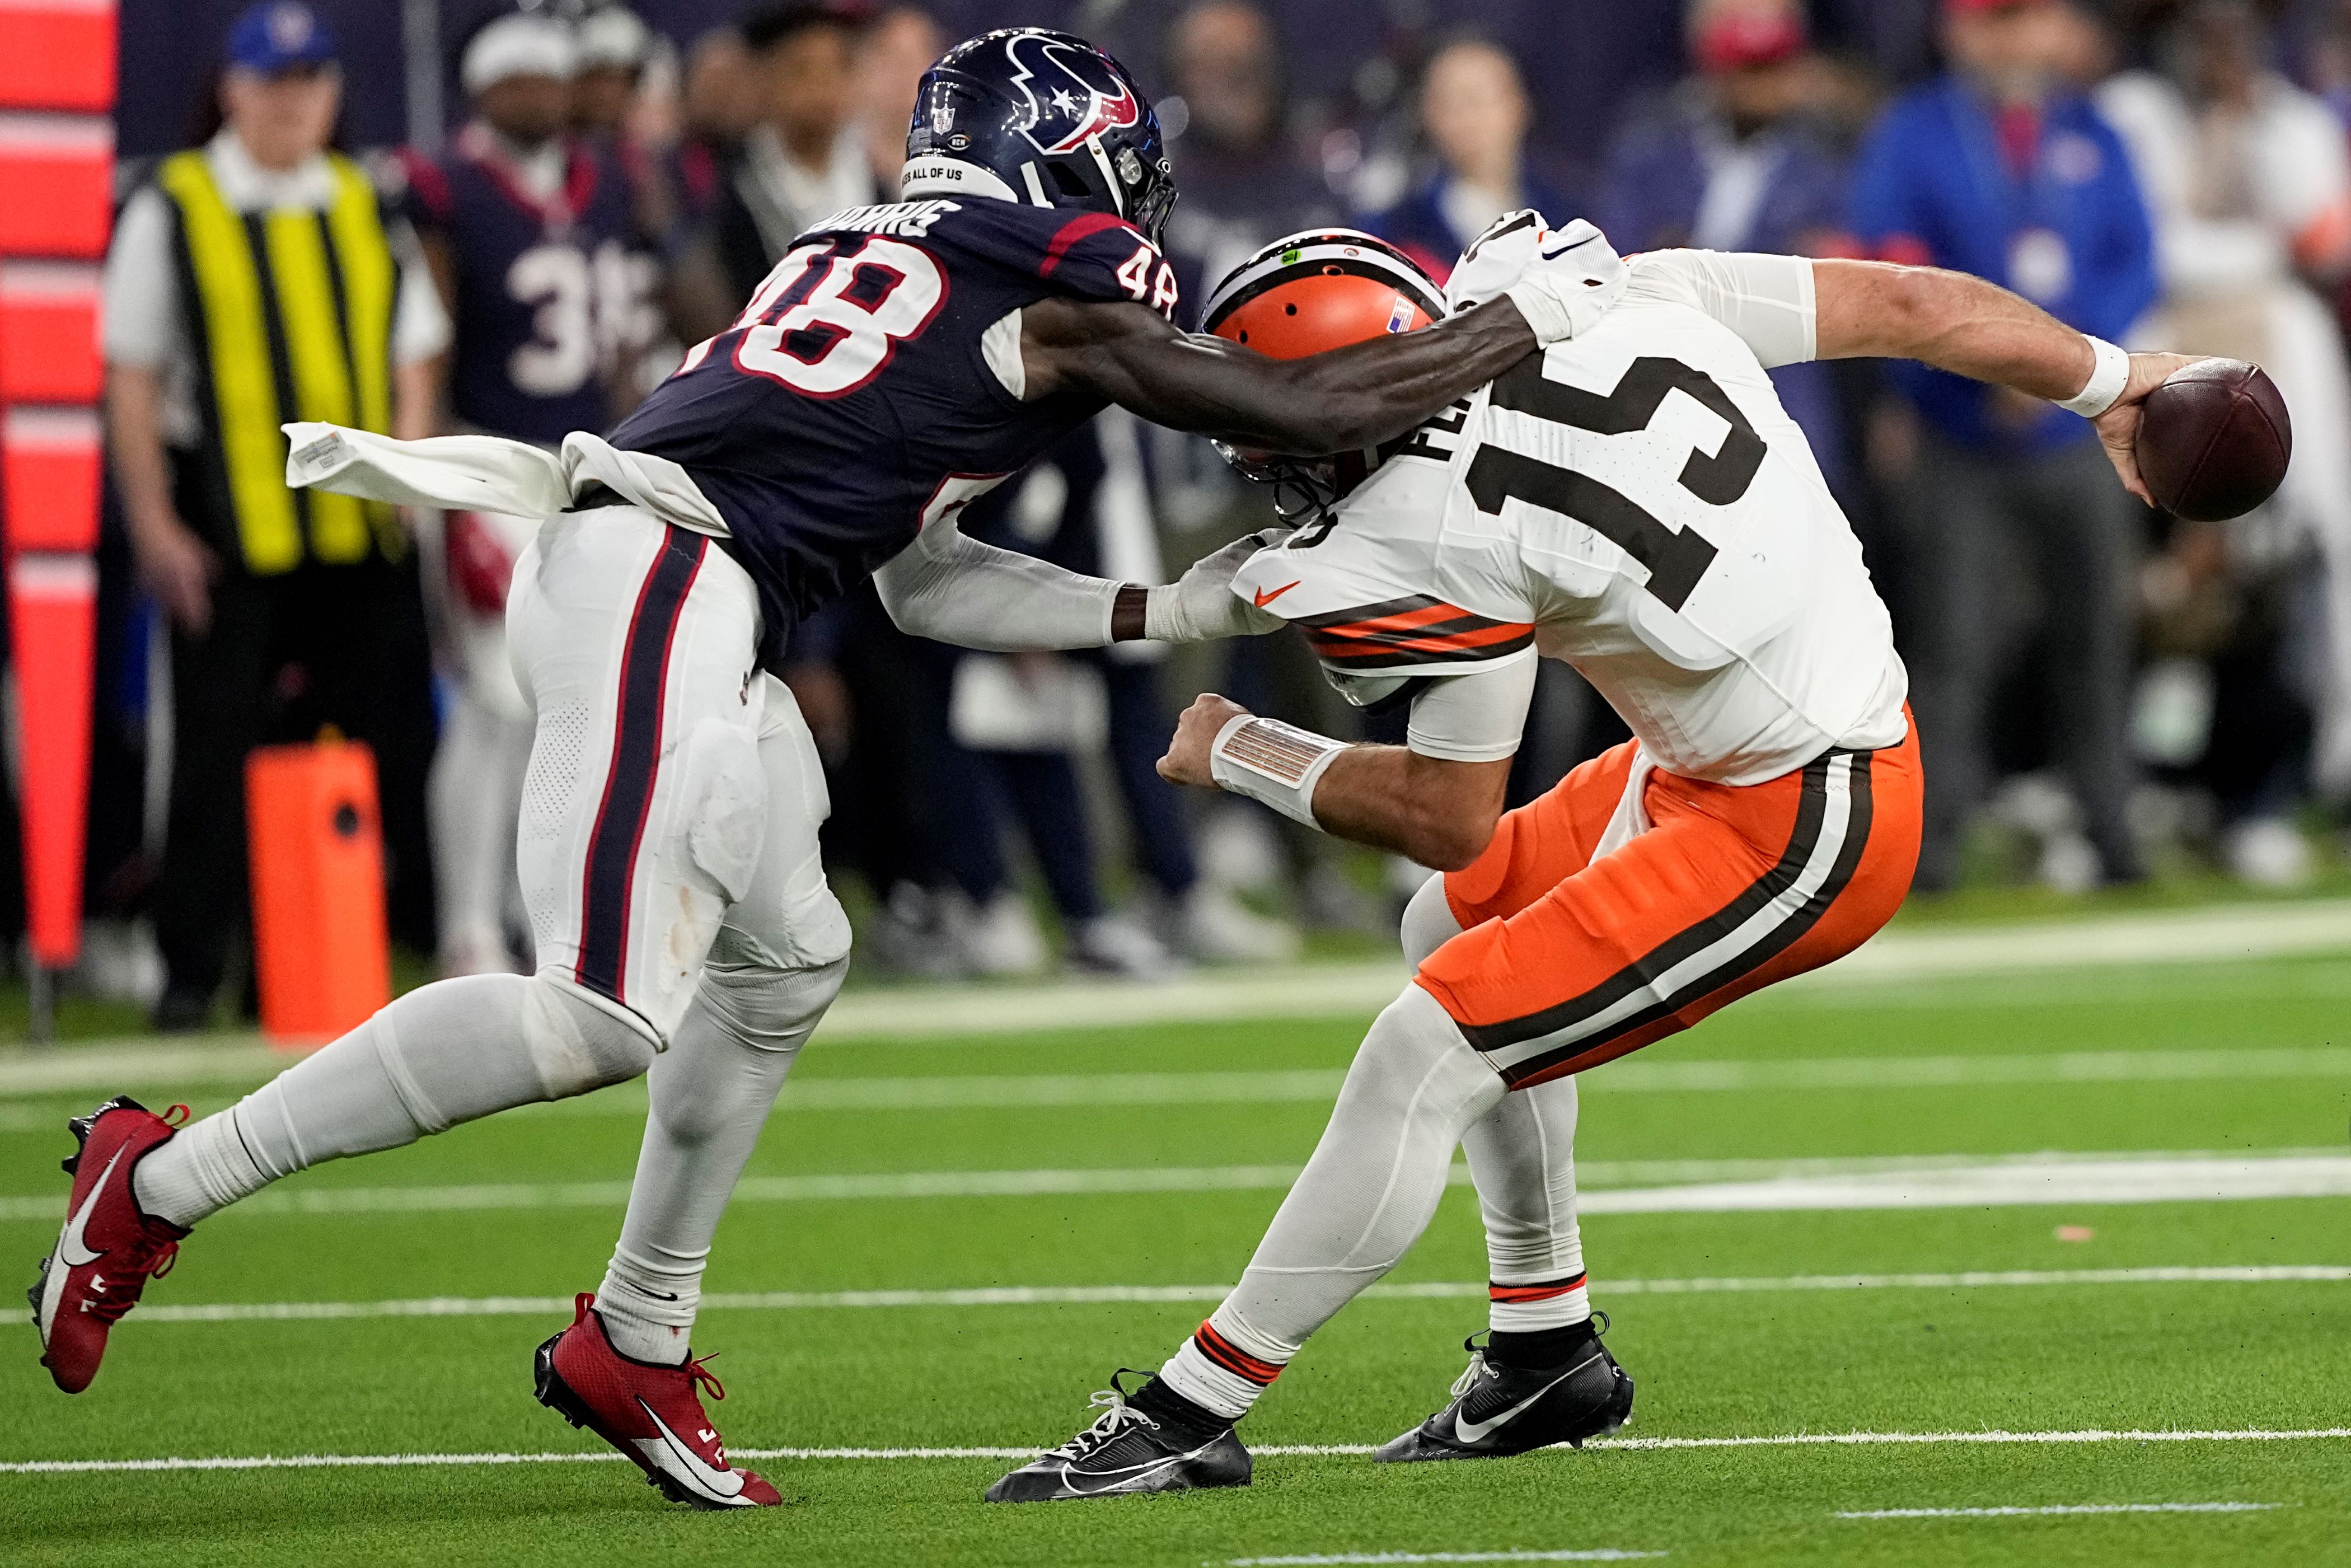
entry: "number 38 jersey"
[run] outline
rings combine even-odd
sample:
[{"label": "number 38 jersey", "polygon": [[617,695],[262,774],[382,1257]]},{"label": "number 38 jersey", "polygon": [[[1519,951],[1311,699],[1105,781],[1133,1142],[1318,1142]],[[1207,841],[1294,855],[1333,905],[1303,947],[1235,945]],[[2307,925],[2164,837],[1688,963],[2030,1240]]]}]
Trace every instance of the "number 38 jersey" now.
[{"label": "number 38 jersey", "polygon": [[987,199],[930,199],[849,210],[805,232],[758,289],[732,328],[705,342],[609,437],[614,445],[681,464],[729,526],[728,549],[759,583],[770,659],[794,623],[902,550],[926,524],[950,515],[1100,411],[1101,400],[1076,391],[1023,401],[1019,311],[1049,297],[1145,303],[1166,316],[1176,303],[1174,272],[1141,233],[1119,218]]},{"label": "number 38 jersey", "polygon": [[[1373,697],[1409,678],[1500,672],[1540,653],[1572,664],[1620,714],[1660,767],[1722,784],[1755,784],[1795,769],[1831,747],[1876,748],[1901,741],[1907,680],[1857,542],[1765,370],[1813,355],[1811,263],[1799,258],[1666,251],[1635,258],[1628,291],[1592,331],[1532,357],[1421,428],[1326,520],[1250,559],[1234,589],[1302,628],[1341,689]],[[1456,710],[1476,690],[1519,693],[1501,723],[1523,719],[1523,671],[1517,682],[1447,681],[1424,692]]]}]

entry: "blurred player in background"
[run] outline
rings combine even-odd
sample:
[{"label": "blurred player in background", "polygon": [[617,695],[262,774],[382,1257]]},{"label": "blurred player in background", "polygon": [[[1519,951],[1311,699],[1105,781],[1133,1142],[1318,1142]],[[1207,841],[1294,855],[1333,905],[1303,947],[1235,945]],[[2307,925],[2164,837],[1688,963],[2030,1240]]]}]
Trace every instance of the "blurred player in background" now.
[{"label": "blurred player in background", "polygon": [[[410,180],[425,252],[456,324],[448,408],[457,429],[508,436],[553,449],[573,430],[602,430],[622,411],[626,324],[639,309],[627,249],[632,223],[629,191],[611,156],[569,132],[579,38],[566,23],[543,14],[516,14],[492,20],[465,46],[459,69],[473,113],[442,162],[410,161]],[[531,713],[509,667],[505,628],[506,596],[514,564],[537,529],[538,519],[453,509],[444,524],[448,629],[458,663],[459,694],[447,716],[431,784],[442,971],[454,976],[515,969],[507,933],[517,813],[532,738]]]},{"label": "blurred player in background", "polygon": [[[1441,869],[1407,908],[1402,934],[1416,978],[1371,1027],[1322,1138],[1235,1291],[1130,1401],[1114,1382],[1093,1427],[996,1483],[990,1500],[1031,1501],[1248,1484],[1252,1462],[1232,1428],[1318,1328],[1401,1260],[1434,1216],[1457,1145],[1466,1150],[1488,1230],[1492,1330],[1442,1410],[1377,1451],[1388,1462],[1495,1458],[1611,1432],[1630,1416],[1634,1387],[1594,1331],[1574,1210],[1575,1074],[1688,1027],[1744,994],[1843,956],[1883,926],[1907,894],[1920,844],[1923,780],[1890,625],[1852,534],[1766,370],[1821,357],[1908,356],[2094,416],[2125,484],[2143,493],[2131,454],[2140,400],[2185,358],[2124,354],[1990,284],[1946,272],[1792,257],[1667,250],[1635,258],[1623,300],[1587,333],[1518,366],[1396,444],[1310,464],[1237,453],[1250,471],[1316,501],[1301,528],[1241,567],[1232,591],[1303,629],[1335,684],[1359,702],[1408,705],[1408,745],[1351,747],[1204,695],[1186,714],[1160,768],[1171,780],[1245,793],[1319,829]],[[1468,308],[1555,253],[1584,254],[1595,277],[1627,272],[1587,223],[1554,235],[1526,212],[1499,221],[1460,261],[1444,299],[1403,253],[1345,231],[1278,240],[1211,298],[1207,329],[1279,355],[1316,351]],[[1571,662],[1636,734],[1523,809],[1500,811],[1541,654]]]}]

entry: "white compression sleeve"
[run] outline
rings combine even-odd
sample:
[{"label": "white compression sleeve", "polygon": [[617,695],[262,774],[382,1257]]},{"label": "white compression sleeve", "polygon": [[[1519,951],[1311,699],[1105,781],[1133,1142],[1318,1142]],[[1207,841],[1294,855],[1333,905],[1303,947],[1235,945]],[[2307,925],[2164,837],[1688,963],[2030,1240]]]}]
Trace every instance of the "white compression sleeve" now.
[{"label": "white compression sleeve", "polygon": [[[1505,1085],[1431,995],[1409,985],[1374,1022],[1352,1066],[1318,1148],[1282,1204],[1238,1285],[1208,1319],[1207,1330],[1249,1358],[1240,1364],[1279,1372],[1312,1333],[1397,1262],[1425,1230],[1443,1193],[1452,1154],[1467,1128],[1504,1096]],[[1232,1358],[1211,1359],[1196,1335],[1160,1371],[1173,1389],[1206,1407],[1238,1418],[1266,1384],[1231,1370]]]},{"label": "white compression sleeve", "polygon": [[989,546],[962,534],[949,517],[929,524],[911,545],[874,572],[875,587],[895,623],[907,632],[977,650],[1001,651],[1070,649],[1105,646],[1111,640],[1111,619],[1120,583],[1074,573],[1037,559]]},{"label": "white compression sleeve", "polygon": [[1646,253],[1633,260],[1626,299],[1667,299],[1703,311],[1739,335],[1766,369],[1813,360],[1817,353],[1817,310],[1813,268],[1809,257],[1681,249]]},{"label": "white compression sleeve", "polygon": [[1437,679],[1413,699],[1406,735],[1410,750],[1418,754],[1451,761],[1479,762],[1499,760],[1514,756],[1520,747],[1537,678],[1538,662],[1534,657],[1520,657],[1499,668]]},{"label": "white compression sleeve", "polygon": [[487,974],[438,982],[398,998],[362,1026],[328,1045],[231,1107],[192,1125],[143,1159],[138,1167],[136,1195],[148,1212],[184,1227],[279,1178],[327,1160],[394,1147],[502,1109],[573,1095],[641,1074],[655,1054],[652,1038],[571,987],[538,977]]}]

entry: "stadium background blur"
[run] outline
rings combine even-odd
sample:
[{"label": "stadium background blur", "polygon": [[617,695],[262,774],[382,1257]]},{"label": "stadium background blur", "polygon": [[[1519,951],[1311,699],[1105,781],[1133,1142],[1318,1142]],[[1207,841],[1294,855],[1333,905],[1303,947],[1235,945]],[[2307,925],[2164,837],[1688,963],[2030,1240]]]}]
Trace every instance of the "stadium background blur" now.
[{"label": "stadium background blur", "polygon": [[[1108,46],[1155,91],[1184,194],[1167,235],[1191,308],[1219,273],[1282,231],[1343,220],[1397,239],[1441,272],[1466,236],[1511,205],[1593,216],[1625,252],[1681,244],[1947,262],[1994,273],[2091,330],[2256,359],[2294,358],[2298,478],[2262,514],[2225,527],[2182,526],[2108,496],[2074,505],[2052,455],[2087,429],[2001,406],[1953,413],[1943,391],[1861,362],[1781,372],[1892,605],[1941,792],[1919,890],[2199,886],[2216,877],[2283,887],[2339,881],[2351,756],[2351,411],[2337,331],[2351,305],[2351,5],[1984,3],[1977,0],[1638,0],[1566,7],[1526,0],[1270,0],[1266,4],[946,4],[843,10],[850,70],[814,88],[781,60],[803,20],[718,0],[644,0],[645,33],[576,91],[575,120],[637,197],[648,368],[718,327],[768,262],[728,193],[758,184],[758,149],[830,136],[832,174],[887,200],[918,66],[955,38],[1010,23],[1064,26]],[[860,920],[860,973],[954,977],[1072,967],[1148,979],[1182,965],[1391,941],[1393,907],[1416,875],[1296,831],[1245,800],[1178,800],[1149,769],[1181,701],[1203,688],[1343,735],[1355,722],[1286,637],[1162,659],[967,656],[897,634],[867,590],[820,618],[794,648],[789,674],[833,773],[829,856]],[[144,913],[163,855],[156,614],[115,506],[104,529],[84,993],[150,1005],[163,987]],[[1208,449],[1113,414],[973,517],[984,535],[1124,579],[1173,568],[1271,515]],[[396,194],[400,147],[437,151],[465,115],[455,60],[496,6],[321,0],[345,61],[340,145],[368,155]],[[232,0],[123,0],[119,198],[206,128]],[[1994,89],[1993,186],[2021,193],[1987,265],[1949,246],[1975,214],[1941,206],[1931,171],[1971,150],[1938,147],[1920,94],[1955,65]],[[1624,732],[1565,667],[1548,664],[1512,798],[1525,800]],[[420,958],[435,949],[429,865],[394,856],[394,935]],[[2078,243],[2036,206],[2049,184],[2099,189],[2108,244]],[[2322,124],[2322,155],[2281,157],[2283,147]],[[442,597],[426,520],[427,604]]]}]

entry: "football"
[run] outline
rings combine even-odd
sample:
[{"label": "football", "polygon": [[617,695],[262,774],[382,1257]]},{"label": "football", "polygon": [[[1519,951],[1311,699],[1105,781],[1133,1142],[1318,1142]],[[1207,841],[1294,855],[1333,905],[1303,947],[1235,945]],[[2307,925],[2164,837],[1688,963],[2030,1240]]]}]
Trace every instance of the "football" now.
[{"label": "football", "polygon": [[2243,515],[2269,499],[2283,478],[2292,451],[2289,413],[2273,380],[2257,366],[2240,361],[2216,358],[2199,361],[2175,372],[2147,396],[2135,447],[2141,474],[2156,503],[2179,517],[2194,521],[2220,521]]}]

